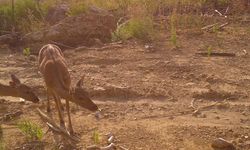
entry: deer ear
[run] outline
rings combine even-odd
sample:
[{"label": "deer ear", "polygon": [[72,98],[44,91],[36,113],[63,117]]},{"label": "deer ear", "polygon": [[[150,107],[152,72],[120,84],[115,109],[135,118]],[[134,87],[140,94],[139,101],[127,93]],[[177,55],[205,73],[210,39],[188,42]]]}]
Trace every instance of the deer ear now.
[{"label": "deer ear", "polygon": [[13,80],[9,82],[9,85],[12,86],[17,86],[21,84],[20,80],[13,74],[11,74],[11,80]]},{"label": "deer ear", "polygon": [[76,86],[77,87],[81,88],[83,83],[82,77],[77,83]]}]

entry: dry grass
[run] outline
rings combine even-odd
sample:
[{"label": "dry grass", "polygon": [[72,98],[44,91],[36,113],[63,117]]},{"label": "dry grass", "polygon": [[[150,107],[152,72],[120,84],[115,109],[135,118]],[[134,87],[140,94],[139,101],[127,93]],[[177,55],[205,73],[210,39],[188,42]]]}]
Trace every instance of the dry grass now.
[{"label": "dry grass", "polygon": [[[17,25],[21,31],[26,32],[34,31],[44,27],[44,23],[42,19],[47,13],[49,8],[54,6],[59,3],[64,2],[68,3],[70,8],[68,15],[73,16],[78,15],[87,11],[88,11],[88,7],[93,5],[104,9],[111,10],[121,17],[125,17],[130,19],[128,24],[114,33],[114,39],[128,39],[132,37],[139,38],[145,37],[144,40],[148,40],[155,36],[151,34],[158,30],[154,30],[155,26],[153,20],[158,16],[170,16],[167,20],[167,24],[161,26],[170,31],[173,43],[176,45],[175,38],[176,30],[183,29],[187,29],[200,28],[207,24],[207,20],[213,22],[213,19],[204,17],[200,14],[210,13],[216,8],[220,9],[224,12],[228,5],[232,9],[229,11],[234,11],[234,8],[243,7],[238,11],[242,12],[242,9],[246,9],[244,1],[220,0],[216,1],[200,0],[127,0],[84,0],[86,1],[78,0],[60,0],[56,1],[50,0],[43,0],[40,5],[42,12],[39,13],[37,6],[34,0],[16,0],[16,21]],[[0,13],[0,19],[3,20],[0,24],[0,30],[9,30],[13,22],[11,19],[11,14],[10,1],[5,0],[1,0]],[[172,18],[172,12],[175,12],[175,20],[173,25]]]}]

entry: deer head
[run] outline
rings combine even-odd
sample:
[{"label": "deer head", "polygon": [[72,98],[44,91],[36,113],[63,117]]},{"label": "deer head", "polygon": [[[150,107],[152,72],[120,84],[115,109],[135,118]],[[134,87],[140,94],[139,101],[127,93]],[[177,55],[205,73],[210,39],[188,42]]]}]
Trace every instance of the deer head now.
[{"label": "deer head", "polygon": [[79,103],[83,105],[81,106],[91,111],[96,111],[98,110],[98,106],[89,98],[88,94],[84,89],[82,86],[83,83],[81,82],[83,82],[81,78],[77,83],[75,87],[72,89],[71,93],[72,97],[74,100],[75,101],[82,101]]},{"label": "deer head", "polygon": [[38,103],[39,101],[38,97],[34,94],[33,90],[28,86],[24,84],[22,84],[20,80],[13,74],[11,74],[11,81],[9,83],[10,87],[14,88],[16,92],[16,96],[20,97],[28,101],[30,101],[34,103]]}]

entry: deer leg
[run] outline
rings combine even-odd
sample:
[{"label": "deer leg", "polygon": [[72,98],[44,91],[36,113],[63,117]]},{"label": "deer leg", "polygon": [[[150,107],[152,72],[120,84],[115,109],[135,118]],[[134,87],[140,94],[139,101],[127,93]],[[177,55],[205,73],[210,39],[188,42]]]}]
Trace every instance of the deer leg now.
[{"label": "deer leg", "polygon": [[49,113],[51,113],[50,103],[49,96],[50,92],[47,88],[47,113],[51,114]]},{"label": "deer leg", "polygon": [[64,120],[63,115],[63,113],[61,109],[62,107],[61,101],[59,97],[55,94],[53,94],[53,96],[55,100],[56,104],[56,108],[58,111],[59,118],[60,122],[60,126],[66,129]]},{"label": "deer leg", "polygon": [[69,102],[70,101],[66,100],[66,109],[68,117],[68,122],[69,122],[68,126],[69,130],[69,132],[72,136],[74,134],[71,120],[70,111]]}]

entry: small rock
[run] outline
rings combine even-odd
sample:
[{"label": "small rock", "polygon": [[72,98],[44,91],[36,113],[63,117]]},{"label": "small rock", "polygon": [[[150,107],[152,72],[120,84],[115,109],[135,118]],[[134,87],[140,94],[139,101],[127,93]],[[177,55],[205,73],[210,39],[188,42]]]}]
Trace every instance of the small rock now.
[{"label": "small rock", "polygon": [[101,116],[101,111],[97,111],[95,114],[95,118],[98,120],[100,120]]},{"label": "small rock", "polygon": [[217,138],[219,139],[214,140],[211,145],[213,149],[218,150],[236,150],[235,146],[230,142],[225,140],[226,139],[221,138]]}]

